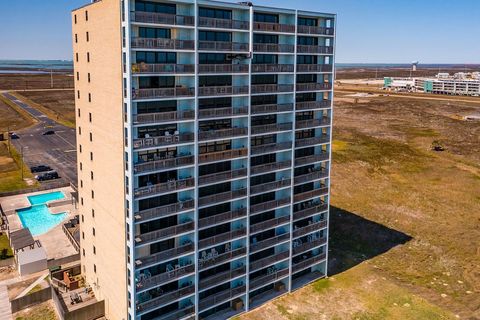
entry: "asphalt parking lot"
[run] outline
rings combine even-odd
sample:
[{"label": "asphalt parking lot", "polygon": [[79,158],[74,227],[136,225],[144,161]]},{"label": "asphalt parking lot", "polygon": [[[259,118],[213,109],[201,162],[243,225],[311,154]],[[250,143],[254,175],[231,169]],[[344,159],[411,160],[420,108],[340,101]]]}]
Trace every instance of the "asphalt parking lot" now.
[{"label": "asphalt parking lot", "polygon": [[[66,127],[50,119],[44,114],[8,93],[1,93],[8,99],[26,111],[39,121],[37,124],[31,127],[16,131],[19,138],[11,140],[13,144],[20,154],[23,150],[24,163],[29,167],[36,165],[47,165],[56,170],[61,178],[52,181],[58,182],[62,181],[73,183],[76,187],[77,183],[76,150],[76,140],[75,129]],[[42,135],[46,130],[53,130],[56,134],[48,135]],[[47,184],[52,182],[42,182],[42,184]]]}]

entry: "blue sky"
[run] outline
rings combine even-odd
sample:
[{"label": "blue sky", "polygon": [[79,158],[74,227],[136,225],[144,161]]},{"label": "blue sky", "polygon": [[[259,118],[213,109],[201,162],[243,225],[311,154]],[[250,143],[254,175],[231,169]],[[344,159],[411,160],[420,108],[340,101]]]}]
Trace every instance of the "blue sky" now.
[{"label": "blue sky", "polygon": [[[253,0],[254,4],[338,13],[337,42],[337,62],[350,63],[408,63],[415,59],[425,63],[480,63],[480,43],[478,39],[480,32],[480,1],[476,0],[345,0],[330,0],[326,1],[312,0]],[[0,59],[71,59],[71,41],[70,10],[89,2],[89,0],[0,0]]]}]

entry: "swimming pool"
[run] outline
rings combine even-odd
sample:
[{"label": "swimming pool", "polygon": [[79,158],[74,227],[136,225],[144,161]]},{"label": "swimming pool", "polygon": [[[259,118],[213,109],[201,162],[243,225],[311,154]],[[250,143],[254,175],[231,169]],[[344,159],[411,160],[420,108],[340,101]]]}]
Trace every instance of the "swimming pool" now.
[{"label": "swimming pool", "polygon": [[65,212],[57,214],[52,214],[45,203],[54,200],[60,200],[65,198],[65,195],[60,191],[56,191],[27,197],[31,204],[31,208],[19,209],[17,212],[23,226],[29,229],[33,236],[37,236],[46,233],[65,219],[67,215]]}]

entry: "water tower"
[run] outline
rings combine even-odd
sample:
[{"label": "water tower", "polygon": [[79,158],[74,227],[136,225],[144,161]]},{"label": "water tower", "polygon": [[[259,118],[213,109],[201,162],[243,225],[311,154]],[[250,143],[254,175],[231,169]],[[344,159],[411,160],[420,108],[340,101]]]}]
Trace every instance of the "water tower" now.
[{"label": "water tower", "polygon": [[412,71],[417,71],[417,67],[419,63],[419,61],[413,61],[412,64]]}]

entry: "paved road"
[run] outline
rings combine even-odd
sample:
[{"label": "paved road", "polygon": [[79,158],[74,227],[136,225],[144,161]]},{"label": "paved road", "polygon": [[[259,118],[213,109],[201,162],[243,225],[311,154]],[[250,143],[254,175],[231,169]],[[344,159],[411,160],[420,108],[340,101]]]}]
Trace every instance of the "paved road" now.
[{"label": "paved road", "polygon": [[[76,159],[76,140],[75,129],[66,127],[54,121],[38,110],[19,100],[15,96],[3,91],[2,95],[26,111],[39,121],[33,126],[17,131],[16,132],[20,138],[11,140],[13,144],[20,153],[23,146],[24,161],[28,167],[41,164],[48,165],[58,172],[58,173],[65,181],[77,184]],[[41,135],[47,130],[54,130],[56,134],[50,135]],[[57,182],[60,180],[53,180]]]}]

